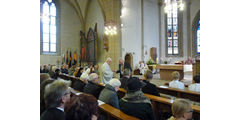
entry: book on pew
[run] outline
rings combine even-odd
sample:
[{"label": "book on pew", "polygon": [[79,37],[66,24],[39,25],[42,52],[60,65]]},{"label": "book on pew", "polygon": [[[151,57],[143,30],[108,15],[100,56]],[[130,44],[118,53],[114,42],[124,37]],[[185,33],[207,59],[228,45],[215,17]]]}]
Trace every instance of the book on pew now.
[{"label": "book on pew", "polygon": [[158,87],[165,88],[169,88],[166,86],[160,86]]},{"label": "book on pew", "polygon": [[103,101],[99,100],[98,101],[98,106],[103,105],[101,104],[105,104]]}]

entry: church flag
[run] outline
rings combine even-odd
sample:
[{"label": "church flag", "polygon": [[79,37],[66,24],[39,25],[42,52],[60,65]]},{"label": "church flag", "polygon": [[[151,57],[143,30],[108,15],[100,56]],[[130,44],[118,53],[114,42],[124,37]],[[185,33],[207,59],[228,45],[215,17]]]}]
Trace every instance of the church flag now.
[{"label": "church flag", "polygon": [[75,49],[74,56],[74,61],[73,65],[77,64],[77,53]]},{"label": "church flag", "polygon": [[66,63],[68,66],[68,51],[67,49],[66,56]]},{"label": "church flag", "polygon": [[71,68],[72,64],[72,59],[71,52],[70,50],[69,61],[69,68]]}]

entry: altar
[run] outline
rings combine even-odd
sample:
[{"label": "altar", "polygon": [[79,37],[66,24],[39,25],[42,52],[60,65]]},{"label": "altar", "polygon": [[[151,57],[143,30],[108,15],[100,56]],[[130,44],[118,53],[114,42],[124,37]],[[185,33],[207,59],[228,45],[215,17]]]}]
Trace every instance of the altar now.
[{"label": "altar", "polygon": [[177,71],[180,73],[180,79],[181,81],[184,77],[184,74],[183,69],[184,69],[183,65],[169,64],[157,64],[156,67],[156,69],[159,69],[160,73],[160,79],[163,80],[172,80],[172,75],[171,77],[172,72]]}]

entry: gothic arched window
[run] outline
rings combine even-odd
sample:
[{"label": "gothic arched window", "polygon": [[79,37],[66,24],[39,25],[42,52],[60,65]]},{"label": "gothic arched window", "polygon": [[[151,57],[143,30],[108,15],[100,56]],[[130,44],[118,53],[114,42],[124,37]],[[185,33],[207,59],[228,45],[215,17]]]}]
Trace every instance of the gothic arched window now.
[{"label": "gothic arched window", "polygon": [[179,38],[178,25],[178,9],[177,7],[173,7],[173,9],[168,10],[167,13],[167,54],[170,55],[178,55],[179,53],[179,46],[178,42]]},{"label": "gothic arched window", "polygon": [[57,44],[56,27],[57,29],[56,22],[56,15],[57,11],[55,1],[53,0],[41,0],[40,5],[40,10],[41,14],[40,21],[40,28],[41,48],[41,53],[46,54],[52,54],[57,53]]}]

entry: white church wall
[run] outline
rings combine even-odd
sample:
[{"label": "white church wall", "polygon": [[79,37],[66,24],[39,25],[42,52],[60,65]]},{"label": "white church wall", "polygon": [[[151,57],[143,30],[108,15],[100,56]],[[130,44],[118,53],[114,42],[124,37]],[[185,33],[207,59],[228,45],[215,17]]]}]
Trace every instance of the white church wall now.
[{"label": "white church wall", "polygon": [[[57,32],[61,35],[59,35],[60,47],[61,48],[60,53],[59,55],[40,55],[40,63],[41,65],[46,64],[57,64],[56,62],[57,60],[61,61],[61,58],[63,54],[66,54],[66,50],[69,49],[72,51],[72,58],[73,56],[74,50],[75,50],[79,51],[80,47],[80,31],[82,28],[82,24],[81,26],[80,20],[77,14],[74,9],[70,4],[69,2],[64,0],[60,0],[59,9],[60,21],[59,19],[60,23],[61,24],[57,23],[59,32]],[[77,53],[78,55],[78,52]]]},{"label": "white church wall", "polygon": [[160,10],[159,15],[160,13],[160,19],[159,17],[160,21],[160,32],[159,30],[160,38],[160,58],[164,58],[165,57],[166,47],[166,38],[165,33],[166,35],[165,24],[166,24],[165,17],[164,6],[162,5],[163,6],[159,6],[159,12]]},{"label": "white church wall", "polygon": [[122,58],[124,58],[127,52],[128,53],[132,53],[133,57],[133,67],[135,68],[138,63],[141,59],[141,45],[142,47],[141,38],[141,0],[126,0],[124,7],[125,11],[122,16],[121,19],[123,26],[121,30],[122,30]]},{"label": "white church wall", "polygon": [[150,57],[150,48],[155,47],[157,48],[157,56],[159,59],[159,19],[158,4],[158,0],[143,0],[143,28],[144,52],[144,61],[147,61]]}]

